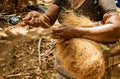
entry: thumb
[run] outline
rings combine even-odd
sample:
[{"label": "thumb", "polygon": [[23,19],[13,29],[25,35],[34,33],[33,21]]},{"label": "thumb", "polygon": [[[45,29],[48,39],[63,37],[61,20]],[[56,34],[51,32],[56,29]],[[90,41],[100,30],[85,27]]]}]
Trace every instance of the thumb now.
[{"label": "thumb", "polygon": [[26,20],[30,20],[32,18],[33,14],[31,13],[29,13],[26,17],[21,20],[25,21]]},{"label": "thumb", "polygon": [[28,23],[28,21],[22,21],[16,25],[23,26],[23,27],[26,26]]}]

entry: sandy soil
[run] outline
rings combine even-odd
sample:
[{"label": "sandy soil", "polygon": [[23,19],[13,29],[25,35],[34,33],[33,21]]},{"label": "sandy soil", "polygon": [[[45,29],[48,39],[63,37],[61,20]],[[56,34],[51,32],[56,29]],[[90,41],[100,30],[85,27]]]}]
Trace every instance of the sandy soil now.
[{"label": "sandy soil", "polygon": [[[50,31],[49,29],[44,29],[39,27],[37,28],[30,26],[26,26],[24,27],[16,25],[14,26],[9,26],[11,25],[5,22],[1,21],[0,22],[0,79],[56,79],[56,73],[54,69],[54,58],[53,54],[55,49],[55,44],[56,44],[55,40],[51,38]],[[45,4],[47,5],[51,3],[51,0],[46,0]]]}]

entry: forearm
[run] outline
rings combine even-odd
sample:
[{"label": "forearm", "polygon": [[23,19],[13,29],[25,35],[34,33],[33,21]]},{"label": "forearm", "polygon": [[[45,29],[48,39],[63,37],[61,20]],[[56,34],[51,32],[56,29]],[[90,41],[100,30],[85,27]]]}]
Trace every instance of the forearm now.
[{"label": "forearm", "polygon": [[49,8],[44,14],[48,17],[50,21],[50,25],[53,25],[56,20],[58,17],[60,11],[60,7],[56,6],[58,5],[53,4],[53,5],[49,7]]},{"label": "forearm", "polygon": [[106,23],[103,25],[91,28],[80,28],[78,29],[84,32],[84,34],[82,36],[82,37],[87,38],[101,42],[113,42],[117,41],[120,37],[120,22],[119,24],[120,20],[120,17],[118,13],[109,13],[111,14],[107,14],[103,17],[103,21]]},{"label": "forearm", "polygon": [[120,37],[120,32],[119,34],[120,28],[116,29],[118,28],[114,28],[114,25],[110,24],[106,24],[106,25],[96,27],[90,28],[79,28],[79,30],[84,32],[85,33],[81,36],[84,38],[86,38],[101,42],[113,42],[117,41]]}]

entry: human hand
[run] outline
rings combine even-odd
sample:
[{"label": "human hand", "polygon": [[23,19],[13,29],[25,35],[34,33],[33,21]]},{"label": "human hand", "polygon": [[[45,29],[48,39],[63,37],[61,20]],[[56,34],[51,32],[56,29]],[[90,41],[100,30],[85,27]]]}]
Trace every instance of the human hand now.
[{"label": "human hand", "polygon": [[68,39],[72,38],[79,37],[82,35],[82,31],[81,33],[77,27],[74,27],[69,25],[65,25],[61,27],[59,27],[53,30],[53,34],[52,32],[54,38],[59,38]]},{"label": "human hand", "polygon": [[49,23],[50,22],[48,17],[47,16],[36,11],[31,11],[33,12],[29,12],[27,16],[24,18],[23,17],[23,22],[24,24],[22,25],[26,25],[26,24],[36,27],[40,26],[46,28],[50,26]]}]

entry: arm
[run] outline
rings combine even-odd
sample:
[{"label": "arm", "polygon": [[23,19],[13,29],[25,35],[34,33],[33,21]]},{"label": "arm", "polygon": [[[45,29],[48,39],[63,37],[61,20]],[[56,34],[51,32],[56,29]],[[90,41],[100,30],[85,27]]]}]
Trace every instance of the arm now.
[{"label": "arm", "polygon": [[120,37],[120,26],[119,21],[120,23],[120,17],[116,10],[116,8],[115,1],[113,0],[108,0],[110,1],[106,0],[98,0],[99,2],[99,6],[100,4],[102,11],[103,9],[104,15],[103,17],[104,25],[92,28],[85,29],[88,33],[84,35],[83,36],[83,37],[92,39],[97,41],[104,42],[113,42],[117,41]]},{"label": "arm", "polygon": [[60,11],[60,7],[54,4],[44,13],[50,20],[50,25],[53,25],[56,20],[58,16]]},{"label": "arm", "polygon": [[60,11],[60,7],[55,4],[54,4],[50,6],[47,11],[43,14],[36,11],[29,12],[27,16],[23,19],[23,25],[27,25],[26,24],[37,27],[40,26],[46,28],[51,27],[49,26],[53,25],[57,18]]},{"label": "arm", "polygon": [[120,15],[116,12],[112,12],[114,13],[107,13],[103,16],[103,20],[105,24],[104,25],[91,28],[79,28],[79,30],[84,32],[85,33],[81,36],[84,38],[87,38],[101,42],[113,42],[117,41],[120,37]]},{"label": "arm", "polygon": [[54,30],[53,29],[53,34],[54,36],[66,39],[76,37],[80,37],[90,39],[101,42],[113,42],[117,41],[120,37],[120,17],[118,13],[117,12],[113,12],[111,13],[106,13],[103,17],[104,25],[94,27],[90,28],[79,27],[75,27],[68,25],[64,25],[66,26],[58,28]]}]

